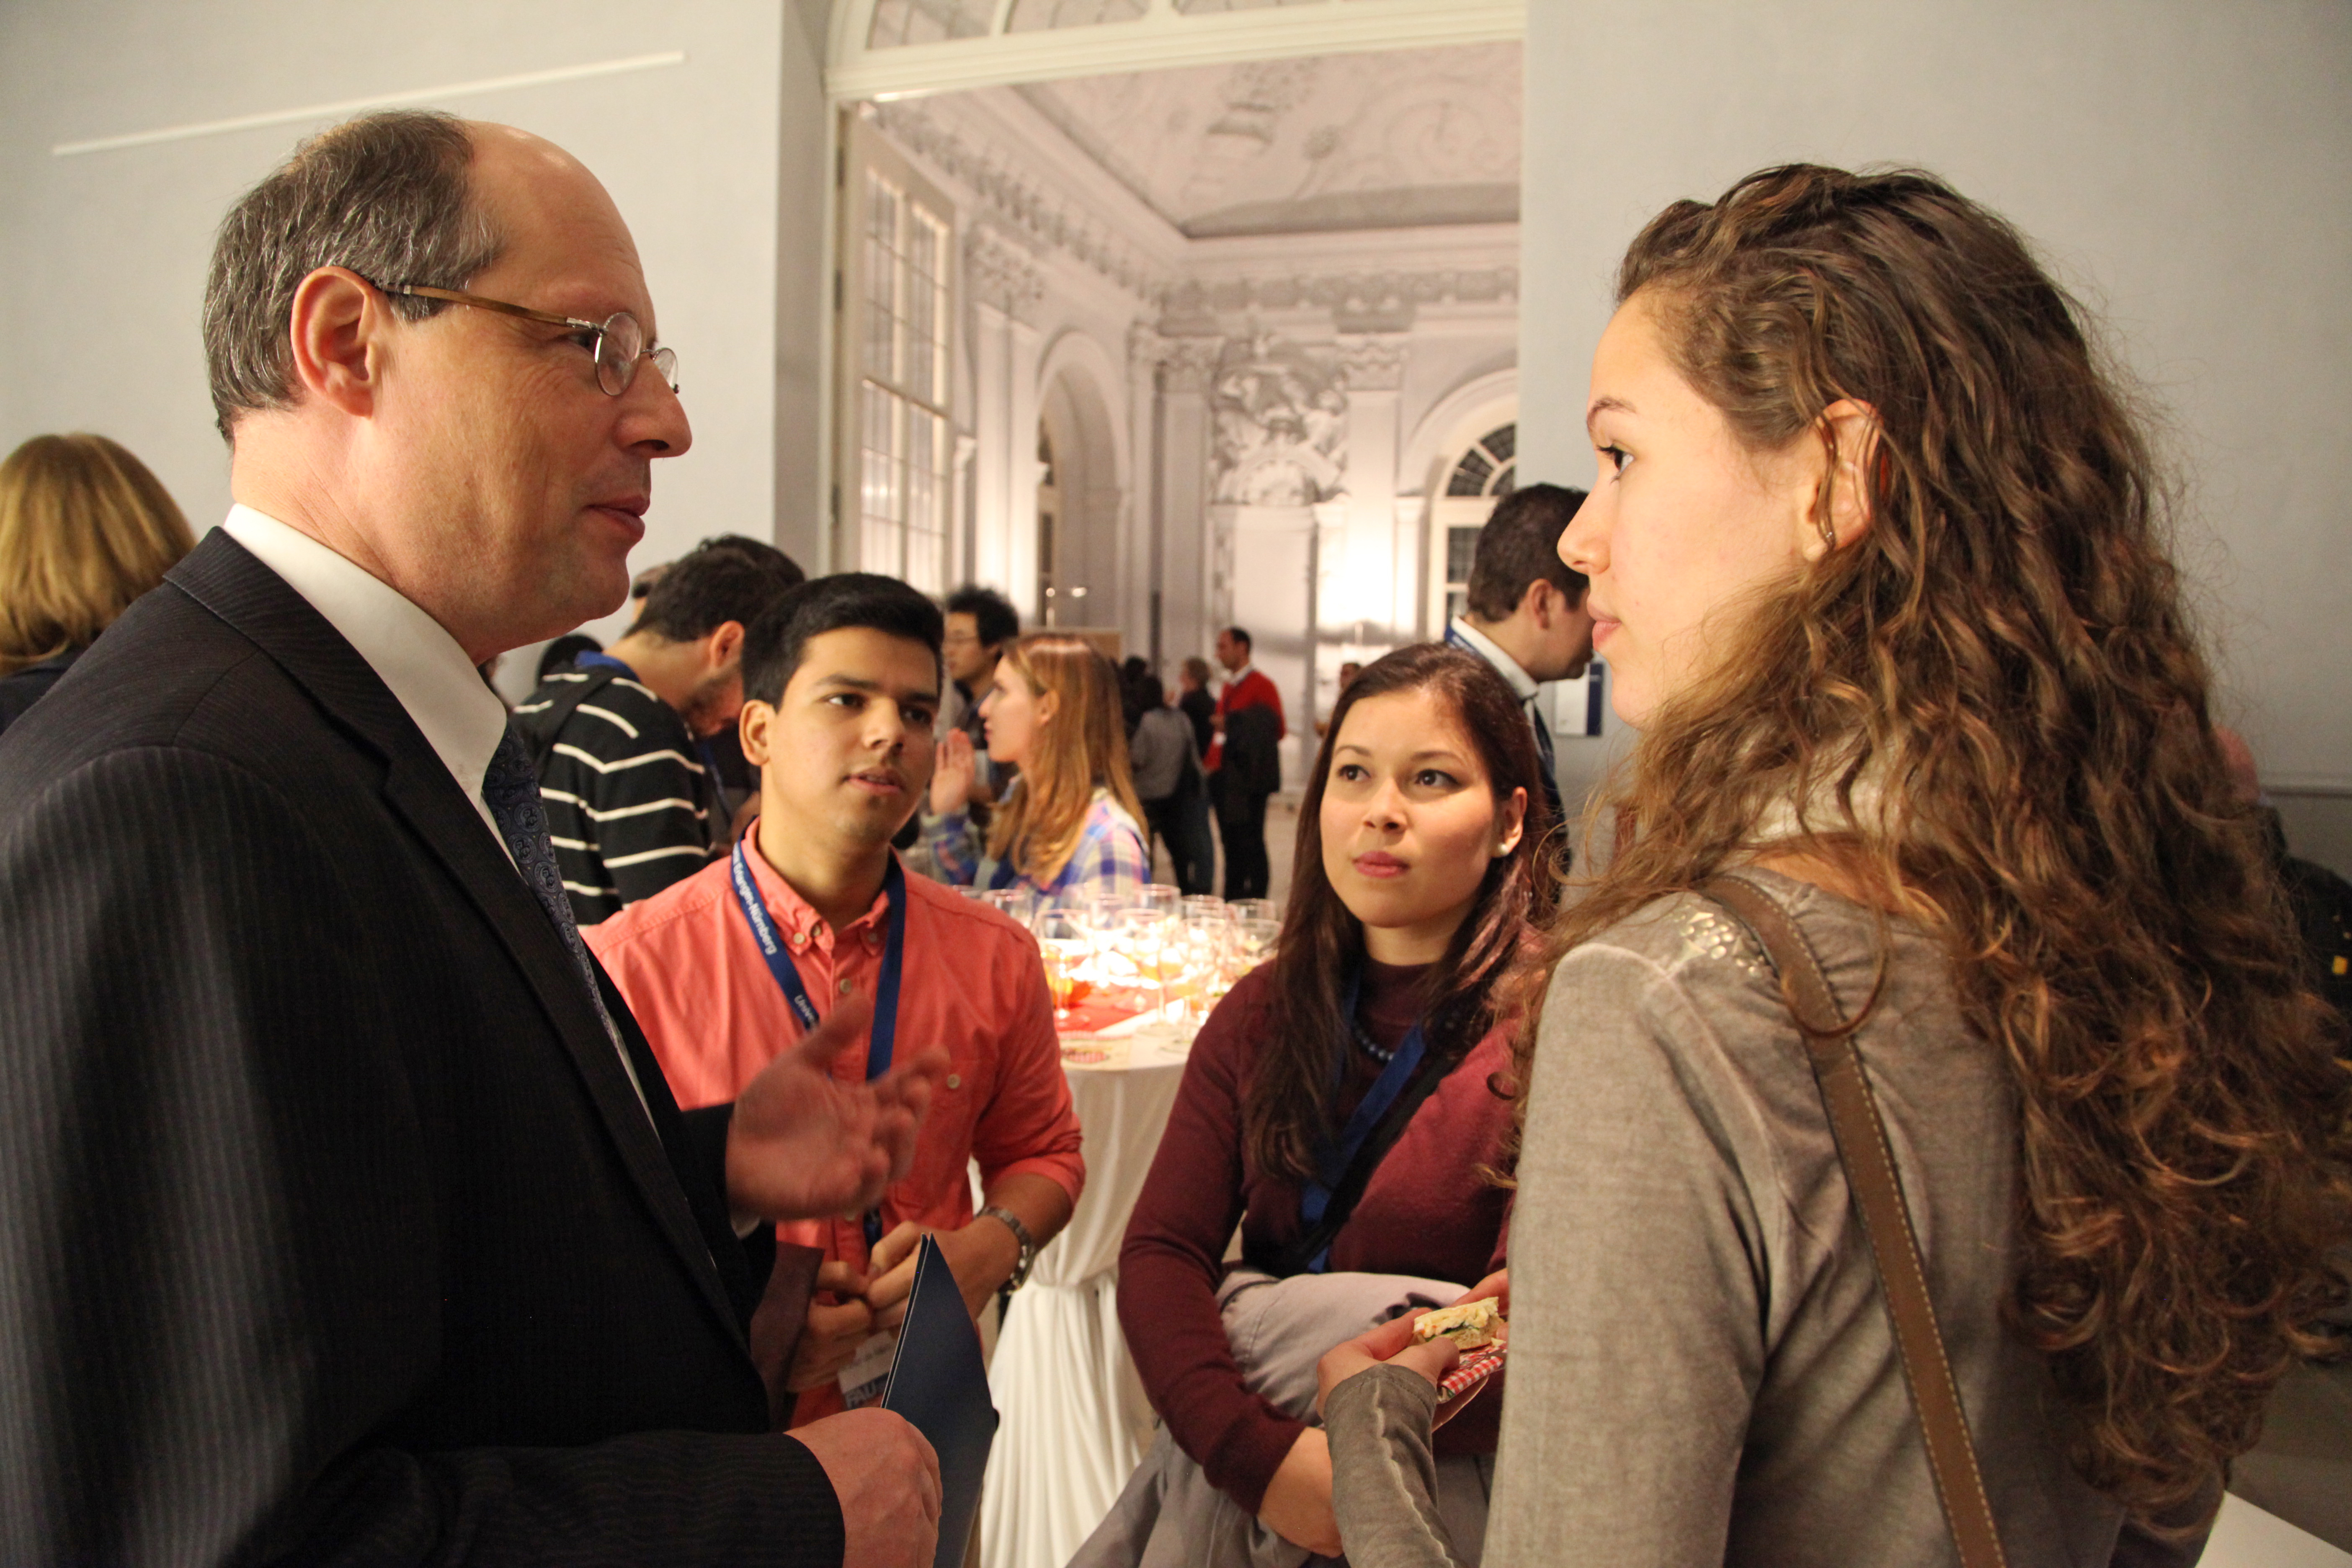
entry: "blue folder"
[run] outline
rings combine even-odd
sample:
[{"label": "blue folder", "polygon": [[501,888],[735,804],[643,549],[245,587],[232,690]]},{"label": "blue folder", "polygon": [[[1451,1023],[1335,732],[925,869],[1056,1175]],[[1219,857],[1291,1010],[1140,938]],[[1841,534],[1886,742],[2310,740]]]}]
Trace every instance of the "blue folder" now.
[{"label": "blue folder", "polygon": [[932,1444],[940,1466],[942,1506],[934,1568],[961,1568],[979,1502],[986,1464],[1000,1418],[992,1400],[977,1331],[936,1242],[927,1235],[920,1244],[914,1287],[880,1405],[908,1420]]}]

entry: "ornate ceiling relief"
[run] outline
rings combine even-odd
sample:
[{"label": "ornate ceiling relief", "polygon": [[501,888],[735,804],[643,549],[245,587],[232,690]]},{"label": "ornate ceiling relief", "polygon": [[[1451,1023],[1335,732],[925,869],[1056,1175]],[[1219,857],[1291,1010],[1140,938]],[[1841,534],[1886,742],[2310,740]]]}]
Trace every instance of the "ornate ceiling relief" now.
[{"label": "ornate ceiling relief", "polygon": [[1395,391],[1401,387],[1408,350],[1407,340],[1402,336],[1343,337],[1337,348],[1337,363],[1349,391]]},{"label": "ornate ceiling relief", "polygon": [[1014,89],[1082,150],[1188,237],[1257,235],[1517,221],[1522,88],[1519,46],[1502,44],[1190,68],[1028,85]]},{"label": "ornate ceiling relief", "polygon": [[1216,501],[1250,506],[1302,507],[1330,499],[1344,489],[1348,401],[1344,379],[1330,351],[1315,352],[1269,332],[1227,342],[1212,381],[1213,498]]},{"label": "ornate ceiling relief", "polygon": [[875,122],[893,142],[928,162],[968,190],[991,217],[1042,249],[1059,250],[1132,294],[1149,306],[1158,306],[1166,286],[1149,262],[1095,214],[1048,186],[998,149],[973,146],[917,101],[879,105]]},{"label": "ornate ceiling relief", "polygon": [[1045,279],[1030,254],[1022,247],[990,227],[976,226],[967,232],[964,247],[967,285],[975,300],[1003,310],[1023,321],[1034,321],[1036,309],[1046,294]]},{"label": "ornate ceiling relief", "polygon": [[1498,267],[1336,273],[1307,273],[1180,282],[1167,291],[1160,327],[1165,331],[1200,331],[1222,315],[1318,309],[1330,310],[1335,330],[1342,333],[1391,332],[1409,331],[1421,306],[1439,304],[1502,304],[1516,301],[1518,279],[1517,267]]}]

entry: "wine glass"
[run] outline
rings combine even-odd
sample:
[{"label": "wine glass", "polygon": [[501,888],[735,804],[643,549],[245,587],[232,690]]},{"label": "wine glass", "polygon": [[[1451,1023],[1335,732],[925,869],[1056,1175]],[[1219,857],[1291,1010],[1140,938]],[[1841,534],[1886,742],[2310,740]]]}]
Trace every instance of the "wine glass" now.
[{"label": "wine glass", "polygon": [[1034,929],[1055,1004],[1056,1024],[1066,1024],[1070,1019],[1072,1005],[1084,995],[1085,983],[1080,974],[1091,952],[1092,939],[1071,910],[1048,908],[1036,916]]},{"label": "wine glass", "polygon": [[1121,947],[1135,964],[1141,985],[1157,993],[1159,1007],[1164,1012],[1167,1003],[1167,966],[1169,936],[1178,926],[1171,912],[1139,903],[1120,910],[1118,916]]},{"label": "wine glass", "polygon": [[1280,926],[1276,921],[1259,918],[1240,920],[1237,923],[1234,948],[1234,976],[1236,980],[1272,958],[1278,943]]},{"label": "wine glass", "polygon": [[1037,907],[1037,898],[1034,889],[1015,887],[990,890],[983,895],[983,902],[1024,926],[1032,924]]}]

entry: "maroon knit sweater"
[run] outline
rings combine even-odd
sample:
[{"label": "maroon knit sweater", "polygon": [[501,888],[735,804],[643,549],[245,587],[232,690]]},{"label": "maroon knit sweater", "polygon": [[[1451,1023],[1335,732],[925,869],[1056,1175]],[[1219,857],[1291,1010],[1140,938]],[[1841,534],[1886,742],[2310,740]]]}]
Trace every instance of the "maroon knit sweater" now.
[{"label": "maroon knit sweater", "polygon": [[[1207,1479],[1255,1515],[1269,1481],[1304,1426],[1245,1388],[1222,1328],[1214,1294],[1226,1269],[1222,1260],[1237,1219],[1250,1251],[1265,1256],[1301,1233],[1297,1184],[1260,1172],[1244,1157],[1241,1130],[1244,1083],[1265,1037],[1271,966],[1244,977],[1208,1019],[1195,1040],[1171,1115],[1123,1241],[1118,1297],[1120,1321],[1148,1394],[1179,1446],[1203,1467]],[[1507,1066],[1507,1037],[1499,1027],[1480,1042],[1429,1096],[1381,1164],[1329,1253],[1330,1270],[1407,1274],[1459,1281],[1466,1288],[1503,1265],[1510,1196],[1477,1173],[1499,1159],[1512,1109],[1488,1088],[1489,1076]],[[1425,968],[1368,964],[1360,1015],[1369,1035],[1392,1048],[1411,1027]],[[1493,1453],[1501,1399],[1500,1382],[1437,1434],[1439,1453]],[[1342,1122],[1377,1074],[1378,1066],[1359,1050],[1336,1110]]]}]

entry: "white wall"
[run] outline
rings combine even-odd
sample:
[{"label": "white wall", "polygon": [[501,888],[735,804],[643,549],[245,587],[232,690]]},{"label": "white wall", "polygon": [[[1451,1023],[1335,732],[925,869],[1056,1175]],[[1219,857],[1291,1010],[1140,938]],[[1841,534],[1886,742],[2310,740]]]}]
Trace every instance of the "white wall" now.
[{"label": "white wall", "polygon": [[2352,616],[2344,610],[2352,563],[2352,9],[2335,0],[2083,0],[2063,6],[1991,0],[1958,6],[1793,0],[1772,5],[1677,0],[1608,8],[1581,0],[1531,0],[1523,221],[1521,478],[1589,484],[1594,466],[1580,429],[1591,351],[1608,314],[1609,279],[1624,246],[1646,218],[1675,197],[1711,198],[1745,172],[1787,160],[1922,163],[2015,220],[2109,327],[2116,346],[2172,416],[2171,455],[2192,486],[2181,549],[2224,679],[2224,714],[2247,731],[2270,782],[2302,792],[2284,803],[2303,851],[2352,868]]},{"label": "white wall", "polygon": [[[678,49],[685,64],[623,75],[440,100],[435,106],[531,129],[571,150],[604,181],[635,233],[657,306],[661,336],[676,345],[696,443],[688,456],[657,465],[655,504],[635,564],[667,559],[714,531],[773,537],[807,563],[815,559],[815,408],[824,132],[821,5],[716,0],[647,8],[610,0],[412,0],[399,6],[238,0],[189,6],[155,0],[11,0],[0,12],[0,451],[39,431],[88,428],[117,437],[152,465],[201,531],[228,506],[226,451],[211,426],[197,317],[214,228],[230,203],[327,119],[71,157],[52,156],[54,144]],[[780,323],[780,299],[790,291],[803,302]]]}]

